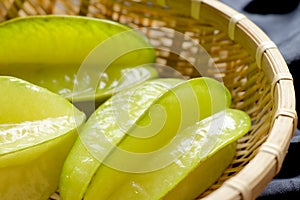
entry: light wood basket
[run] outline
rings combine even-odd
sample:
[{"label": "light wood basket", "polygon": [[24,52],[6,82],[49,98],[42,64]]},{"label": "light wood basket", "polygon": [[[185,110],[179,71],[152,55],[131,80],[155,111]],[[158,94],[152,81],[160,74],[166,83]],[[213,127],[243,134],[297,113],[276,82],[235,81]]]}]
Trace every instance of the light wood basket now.
[{"label": "light wood basket", "polygon": [[[261,29],[240,13],[218,1],[211,0],[100,0],[0,0],[0,22],[19,16],[55,14],[81,15],[99,18],[108,18],[135,27],[166,27],[186,35],[192,38],[204,47],[219,69],[210,74],[214,77],[221,78],[231,93],[233,99],[232,106],[247,112],[252,117],[252,124],[250,132],[238,141],[237,152],[233,161],[216,183],[198,198],[221,200],[228,199],[255,199],[272,179],[279,172],[297,124],[297,117],[295,109],[295,96],[293,79],[283,58],[276,46]],[[157,62],[172,67],[187,77],[195,77],[200,75],[191,64],[177,55],[164,52],[158,49],[158,55]],[[145,32],[150,40],[162,44],[167,49],[174,45],[182,47],[182,41],[172,41],[173,37],[162,32],[156,35]],[[51,199],[59,199],[59,194],[53,194]],[[191,50],[188,48],[182,48],[182,52]],[[167,40],[172,42],[163,42]]]}]

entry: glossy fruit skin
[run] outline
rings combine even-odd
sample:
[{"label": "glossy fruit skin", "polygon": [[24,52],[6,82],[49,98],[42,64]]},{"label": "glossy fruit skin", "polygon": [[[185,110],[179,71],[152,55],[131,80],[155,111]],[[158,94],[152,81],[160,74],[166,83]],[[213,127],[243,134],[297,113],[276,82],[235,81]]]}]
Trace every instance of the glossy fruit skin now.
[{"label": "glossy fruit skin", "polygon": [[[176,159],[172,163],[154,171],[136,172],[137,173],[123,171],[111,165],[107,165],[108,161],[99,167],[91,182],[85,195],[85,199],[90,200],[94,199],[98,197],[105,199],[134,199],[138,200],[145,199],[194,199],[204,191],[217,180],[232,160],[236,150],[236,140],[249,131],[250,125],[250,117],[242,111],[226,109],[226,114],[222,114],[222,111],[200,121],[188,127],[177,135],[183,135],[181,141],[170,150],[170,154],[162,158],[149,156],[141,162],[135,162],[135,160],[130,159],[122,165],[135,165],[137,169],[150,164],[160,163],[179,152],[183,152],[190,145],[189,150]],[[125,156],[119,151],[115,151],[111,153],[107,159],[114,160],[122,159]],[[136,140],[137,144],[133,150],[137,150],[136,146],[143,150],[147,148],[145,142],[141,147]],[[127,142],[128,135],[117,148],[122,148]],[[151,147],[157,145],[151,142],[147,144]]]},{"label": "glossy fruit skin", "polygon": [[[41,145],[17,152],[11,155],[1,156],[0,159],[0,180],[1,184],[0,189],[1,199],[6,200],[21,200],[28,199],[35,200],[48,199],[57,189],[62,166],[72,146],[78,135],[77,131],[72,131],[60,137]],[[22,161],[8,164],[10,162],[15,162],[19,157]],[[24,157],[28,158],[25,161]]]},{"label": "glossy fruit skin", "polygon": [[[217,126],[219,130],[214,129],[206,133],[208,141],[215,141],[215,145],[212,147],[208,147],[210,146],[209,142],[201,144],[206,151],[206,153],[201,154],[201,159],[193,165],[188,165],[191,167],[189,172],[170,190],[165,193],[162,199],[194,199],[201,194],[215,182],[222,174],[232,161],[236,153],[236,148],[238,139],[245,135],[250,129],[251,123],[251,119],[248,114],[240,110],[227,108],[223,111],[217,113],[212,116],[207,118],[184,130],[193,133],[194,131],[198,132],[202,129],[204,133],[205,127],[210,120],[214,121],[211,126]],[[197,153],[195,151],[195,155],[189,154],[193,156],[186,156],[190,159],[196,157]]]},{"label": "glossy fruit skin", "polygon": [[[142,173],[130,173],[111,168],[103,165],[98,169],[98,174],[96,174],[86,193],[85,199],[93,199],[97,196],[107,199],[131,199],[135,200],[146,199],[194,199],[202,193],[218,179],[234,157],[236,150],[237,139],[247,133],[250,127],[250,117],[242,111],[233,109],[226,109],[225,113],[222,111],[200,121],[194,125],[187,128],[180,133],[181,139],[180,145],[174,147],[172,154],[177,150],[183,153],[169,165],[164,168],[154,171]],[[150,162],[157,161],[149,156],[150,160],[140,163],[140,167]],[[108,193],[104,198],[103,193]],[[100,175],[99,170],[103,171]],[[113,153],[109,156],[114,156]]]},{"label": "glossy fruit skin", "polygon": [[[128,103],[129,111],[133,122],[137,120],[148,107],[160,96],[169,89],[182,82],[184,80],[178,79],[165,79],[156,79],[147,81],[144,83],[135,87],[123,91],[113,96],[103,104],[93,113],[80,132],[80,136],[76,141],[64,164],[59,186],[60,190],[60,195],[62,200],[78,200],[82,199],[87,188],[94,174],[101,163],[98,159],[94,157],[91,148],[88,150],[86,145],[89,145],[89,142],[93,142],[97,137],[99,129],[95,130],[95,124],[96,127],[108,124],[105,128],[108,134],[115,135],[113,138],[113,143],[117,144],[123,137],[123,133],[119,128],[112,109],[113,105],[122,107]],[[103,154],[104,158],[109,151],[108,149]],[[131,99],[131,101],[127,100]],[[141,103],[134,103],[139,102]]]},{"label": "glossy fruit skin", "polygon": [[[126,55],[114,61],[114,66],[136,66],[154,61],[153,53],[155,53],[153,48],[141,34],[125,25],[109,20],[92,18],[79,16],[59,15],[46,15],[42,16],[32,16],[16,18],[0,24],[0,35],[1,41],[0,56],[1,64],[40,64],[44,63],[49,64],[68,64],[77,63],[81,64],[89,53],[100,43],[113,36],[121,33],[122,37],[113,39],[131,39],[128,41],[123,41],[118,48],[114,47],[104,50],[110,54],[119,49],[125,48],[124,45],[131,45],[135,47],[145,48],[140,51],[130,52]],[[101,58],[94,63],[101,62]]]},{"label": "glossy fruit skin", "polygon": [[[119,90],[124,88],[124,83],[128,82],[127,87],[137,84],[152,78],[157,77],[157,72],[151,64],[155,62],[156,54],[154,49],[143,35],[136,30],[116,22],[108,20],[77,16],[48,15],[44,16],[31,16],[9,20],[0,24],[0,74],[5,75],[14,76],[25,80],[48,89],[63,96],[71,101],[80,101],[93,100],[102,101],[111,96],[115,88]],[[132,81],[126,80],[126,73]]]},{"label": "glossy fruit skin", "polygon": [[[0,76],[0,93],[1,97],[0,102],[2,107],[0,111],[1,140],[0,144],[0,189],[1,199],[8,200],[38,199],[46,199],[56,191],[61,170],[64,161],[78,135],[77,130],[83,123],[85,119],[85,115],[74,107],[70,102],[60,96],[40,87],[20,79],[14,77]],[[58,133],[41,138],[35,144],[30,140],[26,140],[26,132],[20,132],[23,136],[11,141],[6,139],[5,134],[9,136],[14,134],[6,131],[5,127],[8,125],[17,128],[19,124],[26,122],[28,126],[43,119],[44,120],[65,116],[70,118],[70,124],[67,128],[61,127],[57,128]],[[39,128],[48,128],[39,125]],[[19,145],[13,146],[14,142]],[[40,132],[36,130],[37,135]]]},{"label": "glossy fruit skin", "polygon": [[[224,86],[215,80],[208,78],[197,78],[180,83],[159,95],[155,101],[143,109],[135,124],[139,126],[147,125],[151,121],[150,117],[152,114],[153,119],[160,119],[162,115],[155,107],[155,105],[161,105],[169,115],[162,132],[167,134],[158,134],[150,139],[145,143],[136,140],[131,134],[138,134],[139,131],[131,125],[125,130],[129,130],[129,136],[127,132],[122,133],[104,130],[103,133],[96,131],[98,126],[91,126],[95,124],[101,125],[104,122],[108,124],[115,123],[116,120],[107,120],[107,117],[91,117],[83,129],[83,134],[81,138],[88,137],[84,144],[75,144],[65,164],[61,179],[60,189],[63,200],[74,199],[81,199],[85,194],[84,198],[91,199],[96,198],[104,199],[108,198],[109,191],[114,190],[119,181],[117,176],[111,176],[109,174],[102,172],[102,168],[107,166],[99,161],[100,159],[105,162],[110,159],[113,148],[110,148],[104,141],[106,136],[115,145],[128,151],[140,153],[145,153],[155,150],[152,148],[159,148],[164,145],[172,138],[177,131],[193,124],[198,121],[230,106],[231,98],[230,94]],[[105,113],[101,105],[95,113]],[[97,146],[101,149],[106,149],[102,151],[90,147]],[[107,181],[101,181],[104,176]],[[98,184],[97,178],[103,184]],[[135,101],[137,105],[141,104],[137,101]],[[181,127],[175,125],[181,123]],[[147,134],[148,131],[141,131]],[[180,118],[181,114],[185,118]],[[117,161],[119,156],[115,156]],[[77,195],[74,191],[78,191]],[[125,123],[128,120],[124,119]],[[134,109],[134,105],[131,109]]]}]

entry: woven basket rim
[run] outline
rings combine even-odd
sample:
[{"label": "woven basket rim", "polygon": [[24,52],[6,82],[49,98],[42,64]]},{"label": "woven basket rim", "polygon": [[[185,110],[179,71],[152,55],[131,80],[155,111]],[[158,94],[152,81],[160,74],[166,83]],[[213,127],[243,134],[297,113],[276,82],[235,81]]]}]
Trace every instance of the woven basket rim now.
[{"label": "woven basket rim", "polygon": [[[223,31],[227,32],[231,39],[244,45],[247,50],[253,52],[252,55],[256,55],[255,59],[258,67],[270,73],[268,77],[272,87],[271,89],[274,101],[278,104],[276,108],[268,138],[262,145],[253,159],[239,172],[234,176],[230,178],[218,189],[214,191],[203,199],[253,199],[260,194],[265,187],[280,170],[291,139],[297,126],[297,114],[295,110],[295,95],[294,91],[293,80],[286,63],[280,52],[276,46],[266,34],[255,24],[245,16],[223,3],[218,1],[204,0],[194,1],[194,6],[199,6],[199,13],[194,13],[194,17],[205,18],[218,25]],[[224,19],[219,21],[219,18],[206,18],[209,16],[217,16],[216,13]],[[284,139],[282,136],[286,136]]]}]

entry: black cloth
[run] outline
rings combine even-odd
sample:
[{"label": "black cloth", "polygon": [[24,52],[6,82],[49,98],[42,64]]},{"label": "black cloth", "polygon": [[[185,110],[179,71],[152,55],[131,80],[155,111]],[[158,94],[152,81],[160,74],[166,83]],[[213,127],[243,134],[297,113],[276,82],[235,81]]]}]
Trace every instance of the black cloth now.
[{"label": "black cloth", "polygon": [[270,182],[262,193],[257,199],[260,200],[273,200],[300,199],[300,167],[299,163],[300,141],[300,131],[296,129],[296,132],[290,143],[289,151],[285,159],[281,170],[279,174]]},{"label": "black cloth", "polygon": [[[278,47],[280,51],[287,63],[290,71],[293,77],[296,95],[296,108],[298,115],[300,112],[300,102],[300,79],[297,79],[297,74],[300,69],[300,8],[299,4],[300,0],[290,0],[286,1],[280,0],[220,0],[223,2],[246,16],[265,32]],[[281,199],[279,200],[300,199],[300,166],[299,162],[300,158],[300,133],[299,128],[300,124],[298,122],[298,127],[290,143],[290,145],[281,170],[277,176],[271,181],[257,199],[260,200],[274,200]]]}]

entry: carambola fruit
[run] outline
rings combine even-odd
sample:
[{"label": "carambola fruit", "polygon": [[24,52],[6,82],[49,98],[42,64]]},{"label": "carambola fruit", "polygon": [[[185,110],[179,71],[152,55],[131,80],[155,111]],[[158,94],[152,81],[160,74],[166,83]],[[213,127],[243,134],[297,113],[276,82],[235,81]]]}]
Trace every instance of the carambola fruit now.
[{"label": "carambola fruit", "polygon": [[[146,82],[138,86],[116,94],[97,109],[84,126],[64,165],[60,181],[60,192],[62,200],[91,199],[105,199],[109,198],[122,199],[158,199],[170,194],[173,188],[191,171],[196,167],[197,160],[191,159],[194,155],[198,158],[195,149],[194,144],[188,145],[191,149],[185,152],[181,142],[187,143],[194,137],[196,144],[199,137],[200,143],[208,137],[204,135],[185,135],[198,132],[191,127],[203,123],[205,128],[214,123],[209,117],[227,119],[225,113],[214,116],[213,114],[218,113],[230,107],[231,99],[229,91],[219,82],[210,78],[201,77],[185,81],[177,79],[158,79]],[[225,148],[226,154],[220,167],[213,170],[216,176],[203,185],[207,187],[215,180],[231,161],[235,148],[233,144]],[[221,137],[204,145],[212,150],[217,149],[222,146],[219,140]],[[167,178],[169,173],[173,174],[176,168],[177,171],[183,161],[188,163],[182,165],[183,171],[178,173],[174,178]],[[135,184],[134,178],[143,176],[140,183]],[[240,135],[245,133],[247,129],[237,130]],[[155,187],[156,182],[161,182],[161,186]],[[204,153],[204,159],[210,157]],[[123,195],[117,196],[119,190]],[[206,147],[204,152],[210,153]],[[123,189],[128,191],[125,196]],[[236,123],[226,124],[231,126]],[[217,124],[224,121],[219,120]],[[216,130],[213,135],[217,135]],[[157,87],[159,85],[164,87]]]},{"label": "carambola fruit", "polygon": [[57,94],[53,93],[48,90],[32,84],[23,80],[7,76],[0,76],[0,103],[1,107],[0,112],[0,187],[1,200],[19,200],[28,199],[35,200],[46,199],[56,191],[63,163],[78,135],[78,131],[85,119],[85,115],[74,107],[70,102]]},{"label": "carambola fruit", "polygon": [[151,64],[155,62],[156,54],[154,49],[146,38],[138,31],[114,21],[87,17],[55,15],[47,15],[43,16],[35,16],[21,17],[0,23],[0,74],[18,77],[40,86],[44,87],[74,102],[83,101],[97,101],[102,102],[115,93],[127,87],[131,87],[151,78],[157,77],[157,72]]}]

